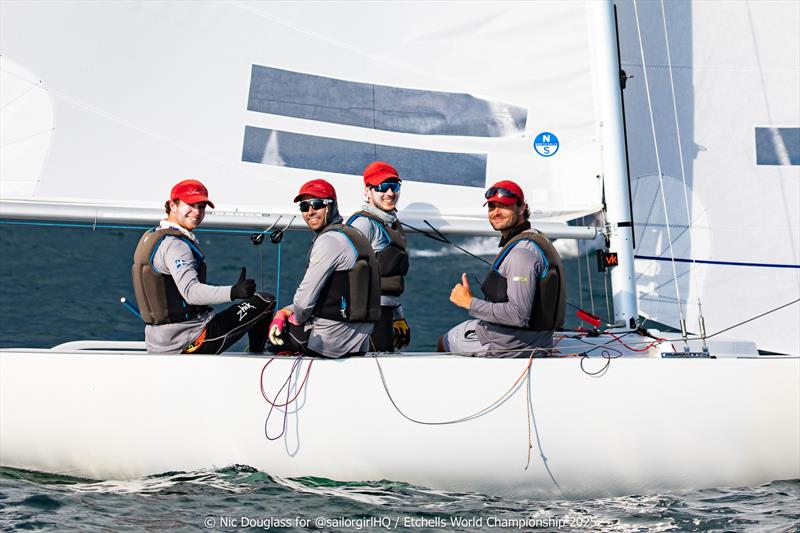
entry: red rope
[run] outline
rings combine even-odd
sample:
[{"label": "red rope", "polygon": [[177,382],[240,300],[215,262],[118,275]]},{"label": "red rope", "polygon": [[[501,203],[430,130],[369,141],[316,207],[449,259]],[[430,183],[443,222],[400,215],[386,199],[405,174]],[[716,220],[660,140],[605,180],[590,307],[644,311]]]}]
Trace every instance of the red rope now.
[{"label": "red rope", "polygon": [[[313,364],[314,360],[310,360],[305,376],[295,395],[285,403],[280,404],[276,403],[269,399],[264,388],[264,375],[267,368],[275,359],[271,358],[262,368],[260,375],[260,388],[262,396],[272,407],[286,407],[295,401],[299,396],[309,377],[311,368]],[[290,373],[290,379],[293,371],[297,364],[298,358],[295,362]]]},{"label": "red rope", "polygon": [[632,351],[637,352],[647,352],[650,348],[663,341],[665,339],[657,339],[652,342],[643,348],[641,349],[634,348],[630,346],[623,342],[621,338],[614,334],[609,332],[605,332],[623,346]]}]

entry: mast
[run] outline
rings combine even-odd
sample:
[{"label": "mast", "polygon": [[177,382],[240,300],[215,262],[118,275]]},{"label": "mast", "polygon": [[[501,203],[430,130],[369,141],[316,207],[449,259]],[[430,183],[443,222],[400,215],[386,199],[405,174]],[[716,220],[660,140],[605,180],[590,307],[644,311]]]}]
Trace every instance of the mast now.
[{"label": "mast", "polygon": [[622,113],[622,103],[613,0],[604,2],[587,2],[592,17],[594,29],[595,57],[597,64],[597,86],[600,115],[600,129],[606,202],[606,214],[609,234],[610,250],[618,254],[618,265],[611,269],[611,279],[613,295],[615,325],[628,329],[635,329],[638,316],[634,263],[632,215],[630,205]]}]

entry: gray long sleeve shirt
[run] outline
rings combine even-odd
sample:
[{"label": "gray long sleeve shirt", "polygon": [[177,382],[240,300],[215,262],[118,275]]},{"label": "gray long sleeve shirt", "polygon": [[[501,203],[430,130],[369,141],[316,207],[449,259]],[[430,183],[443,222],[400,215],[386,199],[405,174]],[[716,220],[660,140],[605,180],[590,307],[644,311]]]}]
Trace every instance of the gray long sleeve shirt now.
[{"label": "gray long sleeve shirt", "polygon": [[294,321],[304,325],[306,330],[311,329],[308,344],[309,349],[329,357],[340,357],[348,353],[369,351],[369,338],[374,326],[371,322],[341,322],[312,316],[322,288],[334,271],[347,271],[355,265],[357,258],[354,248],[345,235],[338,231],[330,231],[318,236],[313,242],[309,256],[309,263],[305,274],[295,293],[290,309],[294,312]]},{"label": "gray long sleeve shirt", "polygon": [[510,250],[497,270],[507,281],[507,302],[492,303],[475,297],[470,303],[469,315],[480,320],[476,329],[476,334],[481,342],[488,345],[492,351],[497,350],[494,356],[510,356],[519,355],[512,352],[502,353],[503,349],[527,349],[539,347],[552,347],[553,331],[531,331],[524,329],[528,324],[536,290],[536,282],[546,271],[546,262],[540,250],[532,241],[521,241]]},{"label": "gray long sleeve shirt", "polygon": [[[210,305],[230,302],[231,286],[214,286],[201,283],[198,279],[194,256],[190,247],[185,241],[173,236],[166,236],[156,250],[151,263],[158,273],[171,275],[183,298],[191,305]],[[187,321],[168,324],[145,326],[146,351],[154,353],[179,353],[199,336],[206,325],[214,316],[214,312],[209,312]],[[181,230],[190,239],[197,242],[193,234],[163,220],[160,227],[169,227]]]}]

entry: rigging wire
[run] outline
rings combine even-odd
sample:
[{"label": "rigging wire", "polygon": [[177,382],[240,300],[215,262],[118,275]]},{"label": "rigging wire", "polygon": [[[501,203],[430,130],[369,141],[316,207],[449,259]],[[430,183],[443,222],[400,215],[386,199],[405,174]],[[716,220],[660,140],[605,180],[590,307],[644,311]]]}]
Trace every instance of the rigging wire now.
[{"label": "rigging wire", "polygon": [[664,186],[663,173],[660,158],[652,102],[650,92],[649,80],[641,32],[638,10],[638,0],[633,0],[633,3],[642,64],[643,76],[645,85],[651,129],[653,137],[658,175],[661,193],[662,204],[666,225],[668,245],[673,273],[673,277],[678,303],[678,308],[681,322],[682,336],[686,344],[686,335],[685,318],[681,299],[680,288],[677,279],[677,274],[676,263],[672,243],[672,238],[666,200],[666,192]]},{"label": "rigging wire", "polygon": [[[591,276],[591,270],[589,256],[588,245],[583,247],[586,255],[587,280],[589,289],[589,295],[592,312],[593,315],[597,316],[595,309],[593,288]],[[582,217],[582,225],[585,225],[585,217]]]},{"label": "rigging wire", "polygon": [[429,232],[400,221],[401,225],[409,228],[425,236],[438,242],[448,244],[470,256],[492,267],[492,263],[470,252],[464,248],[453,242],[445,236],[436,228],[426,220],[422,221],[431,228],[435,233],[435,235]]},{"label": "rigging wire", "polygon": [[[583,254],[581,248],[581,243],[582,242],[578,241],[578,266],[577,270],[578,274],[579,298],[580,309],[584,308],[583,293],[583,289],[582,262],[582,258]],[[583,216],[582,218],[582,224],[583,222]]]},{"label": "rigging wire", "polygon": [[282,254],[282,241],[278,242],[277,260],[276,283],[276,304],[275,308],[280,309],[279,303],[280,301],[280,288],[281,276]]},{"label": "rigging wire", "polygon": [[[431,239],[441,243],[448,244],[493,268],[493,264],[461,247],[453,242],[444,235],[436,228],[426,220],[424,220],[425,224],[429,226],[435,233],[435,235],[428,231],[418,228],[401,221],[401,225],[409,228]],[[564,302],[569,306],[577,310],[583,310],[582,270],[582,265],[581,258],[582,254],[581,247],[581,240],[577,238],[578,244],[578,260],[579,292],[580,306],[576,306],[568,301]],[[592,314],[598,316],[595,311],[592,297]],[[588,255],[586,259],[587,265],[587,272],[590,272]],[[607,317],[599,317],[605,319],[605,323],[611,323]],[[592,288],[590,279],[589,289],[591,294]],[[582,225],[586,222],[582,217]],[[608,316],[611,315],[609,310]]]},{"label": "rigging wire", "polygon": [[[668,30],[664,4],[664,0],[661,0],[660,3],[665,40],[665,45],[667,56],[667,70],[669,74],[673,111],[675,123],[680,167],[687,221],[688,231],[691,238],[692,231],[692,219],[689,205],[688,194],[688,186],[686,180],[686,176],[682,146],[681,131],[677,108],[677,101],[675,91],[675,84],[673,76]],[[689,277],[694,294],[697,294],[698,312],[702,323],[701,302],[697,288],[697,283],[696,276],[690,274]],[[691,273],[691,267],[689,269]]]},{"label": "rigging wire", "polygon": [[[760,314],[728,327],[706,336],[706,338],[710,338],[733,329],[772,313],[794,304],[800,302],[800,298],[794,300],[782,305]],[[700,337],[697,338],[692,340],[699,340]]]},{"label": "rigging wire", "polygon": [[[583,309],[583,270],[582,272],[583,263],[580,257],[584,254],[581,251],[581,244],[578,240],[578,302],[580,305],[579,309]],[[569,302],[566,303],[569,305]]]},{"label": "rigging wire", "polygon": [[[608,281],[609,273],[609,269],[607,266],[603,272],[604,276],[604,288],[606,308],[606,312],[608,317],[612,316],[610,303],[609,296]],[[605,206],[600,212],[602,226],[606,232],[608,230],[608,222],[607,222]],[[605,204],[605,192],[604,194],[604,206]],[[604,239],[606,238],[604,235]]]}]

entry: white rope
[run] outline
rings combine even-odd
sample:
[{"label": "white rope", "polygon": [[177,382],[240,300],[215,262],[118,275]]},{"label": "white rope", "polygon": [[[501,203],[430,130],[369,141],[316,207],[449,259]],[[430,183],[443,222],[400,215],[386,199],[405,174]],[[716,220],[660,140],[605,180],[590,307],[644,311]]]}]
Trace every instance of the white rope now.
[{"label": "white rope", "polygon": [[673,277],[678,303],[679,313],[683,324],[685,321],[681,300],[680,291],[677,278],[676,264],[673,251],[669,217],[667,209],[663,179],[663,174],[660,159],[651,98],[650,93],[648,76],[638,13],[638,4],[637,0],[633,0],[634,12],[642,62],[643,74],[647,98],[649,115],[655,150],[657,168],[659,180],[669,246],[669,250],[673,273]]},{"label": "white rope", "polygon": [[[688,229],[690,236],[692,232],[692,220],[688,198],[688,189],[684,164],[684,156],[682,150],[682,144],[680,126],[677,110],[677,104],[671,59],[671,56],[664,4],[664,0],[660,0],[663,26],[664,30],[668,69],[669,74],[673,108],[676,130],[682,183],[683,187]],[[698,295],[698,309],[701,307],[696,277],[690,274],[690,282],[693,288],[693,292]]]}]

